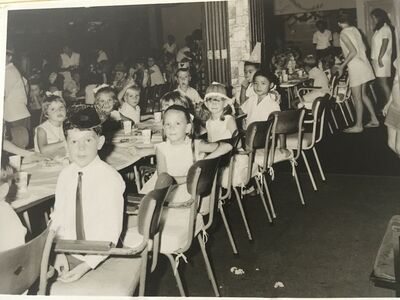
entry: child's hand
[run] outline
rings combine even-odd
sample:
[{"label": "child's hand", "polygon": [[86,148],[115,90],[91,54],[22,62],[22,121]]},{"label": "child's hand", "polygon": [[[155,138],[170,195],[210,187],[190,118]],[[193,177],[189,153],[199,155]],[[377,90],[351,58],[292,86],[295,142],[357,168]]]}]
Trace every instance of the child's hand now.
[{"label": "child's hand", "polygon": [[385,116],[387,115],[388,110],[391,103],[389,101],[384,107],[382,110],[382,115]]},{"label": "child's hand", "polygon": [[66,272],[65,272],[60,276],[58,278],[61,282],[68,283],[75,281],[79,279],[85,274],[92,269],[84,262],[83,262],[70,271]]},{"label": "child's hand", "polygon": [[244,79],[241,84],[241,85],[243,88],[247,88],[250,84],[250,82],[246,79]]},{"label": "child's hand", "polygon": [[58,274],[58,277],[60,277],[64,274],[69,271],[69,266],[68,261],[65,254],[57,254],[55,258],[54,269],[57,270]]}]

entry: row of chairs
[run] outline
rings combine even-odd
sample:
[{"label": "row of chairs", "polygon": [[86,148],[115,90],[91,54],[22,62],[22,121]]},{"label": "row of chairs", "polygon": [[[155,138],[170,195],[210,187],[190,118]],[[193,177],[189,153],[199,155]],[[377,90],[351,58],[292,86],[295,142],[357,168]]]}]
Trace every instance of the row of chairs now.
[{"label": "row of chairs", "polygon": [[[303,133],[305,110],[277,112],[267,121],[250,124],[244,138],[245,150],[239,150],[238,144],[243,135],[239,133],[229,141],[233,147],[232,151],[221,158],[198,161],[190,168],[187,179],[187,187],[192,199],[180,207],[164,207],[164,201],[175,187],[172,178],[165,174],[159,177],[161,183],[157,182],[156,189],[139,201],[138,225],[126,231],[123,247],[115,247],[103,242],[84,242],[53,240],[54,232],[47,230],[30,242],[19,248],[0,253],[0,268],[3,280],[0,286],[0,293],[21,293],[30,287],[39,275],[40,279],[38,294],[115,295],[132,295],[137,285],[139,285],[139,295],[144,295],[148,256],[149,251],[153,253],[150,271],[155,269],[159,253],[168,257],[181,295],[186,296],[178,270],[179,262],[192,245],[193,240],[197,238],[206,264],[208,277],[211,282],[215,295],[219,297],[219,290],[207,255],[205,242],[206,232],[213,223],[215,202],[224,221],[233,248],[236,249],[223,208],[224,201],[230,198],[234,190],[250,240],[251,233],[241,201],[239,187],[232,185],[233,163],[236,155],[247,155],[248,162],[247,183],[254,177],[269,223],[277,216],[268,187],[274,164],[287,160],[291,163],[301,202],[305,203],[296,169],[297,161],[305,149],[312,149],[322,135],[324,114],[328,96],[316,100],[313,110],[313,129],[310,135]],[[48,281],[48,261],[51,252],[64,253],[83,253],[118,256],[109,258],[106,262],[77,281],[69,284],[65,283]],[[185,218],[174,227],[163,229],[163,238],[159,238],[159,226],[162,211],[166,212],[175,209],[184,211]],[[218,184],[218,169],[230,168],[228,189],[222,189]],[[201,215],[199,211],[202,199],[209,194],[209,208],[207,215]],[[289,150],[289,155],[282,154],[277,148],[278,138]],[[278,137],[285,135],[285,142]],[[128,198],[128,203],[135,201]],[[208,219],[204,223],[203,218]]]},{"label": "row of chairs", "polygon": [[[229,170],[230,170],[229,182],[225,194],[220,192],[220,196],[218,206],[220,212],[234,253],[237,253],[237,248],[223,210],[223,205],[232,195],[232,190],[235,195],[249,240],[252,240],[252,236],[246,216],[241,201],[242,198],[240,186],[236,186],[232,185],[233,167],[236,155],[247,155],[247,174],[244,185],[249,184],[250,180],[254,179],[260,199],[265,210],[268,221],[272,223],[277,215],[269,188],[269,186],[274,179],[274,166],[279,163],[284,162],[289,162],[292,168],[292,172],[297,188],[301,204],[305,205],[304,197],[296,169],[297,163],[301,155],[305,163],[314,190],[318,190],[313,174],[308,162],[306,152],[311,151],[313,152],[322,180],[325,181],[325,177],[317,151],[316,146],[322,140],[325,124],[325,113],[330,102],[330,95],[326,96],[319,98],[314,102],[311,119],[305,119],[306,113],[304,109],[278,112],[273,113],[268,121],[255,122],[250,124],[246,131],[244,140],[245,150],[238,149],[238,143],[234,144],[234,152],[231,153]],[[311,125],[311,131],[305,131],[305,125]]]}]

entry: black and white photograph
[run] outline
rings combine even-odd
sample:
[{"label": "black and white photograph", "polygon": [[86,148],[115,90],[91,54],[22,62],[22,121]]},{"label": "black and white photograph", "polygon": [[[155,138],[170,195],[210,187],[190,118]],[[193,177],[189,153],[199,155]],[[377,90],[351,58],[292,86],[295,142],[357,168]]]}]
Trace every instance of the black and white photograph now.
[{"label": "black and white photograph", "polygon": [[1,163],[0,178],[0,299],[10,296],[68,296],[77,299],[95,296],[125,299],[129,297],[318,298],[361,298],[400,297],[400,0],[227,0],[207,1],[185,0],[0,0],[0,51],[5,57],[0,66]]}]

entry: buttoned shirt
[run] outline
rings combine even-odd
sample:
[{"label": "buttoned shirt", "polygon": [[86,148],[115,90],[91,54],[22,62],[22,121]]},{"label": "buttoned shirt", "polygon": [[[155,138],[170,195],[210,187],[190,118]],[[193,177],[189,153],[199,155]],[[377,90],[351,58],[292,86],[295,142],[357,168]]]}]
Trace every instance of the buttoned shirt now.
[{"label": "buttoned shirt", "polygon": [[[112,167],[103,161],[97,156],[93,161],[81,169],[77,164],[73,163],[63,169],[58,178],[56,189],[54,211],[51,216],[52,222],[52,228],[56,230],[58,238],[76,240],[76,194],[78,179],[78,172],[82,172],[82,201],[85,238],[89,241],[109,241],[117,244],[119,238],[122,230],[122,226],[124,211],[124,200],[123,195],[125,188],[125,184],[120,174]],[[97,255],[73,255],[77,258],[85,262],[93,269],[108,257]]]},{"label": "buttoned shirt", "polygon": [[259,104],[258,102],[258,94],[251,97],[242,104],[241,108],[243,112],[247,114],[246,122],[247,126],[252,123],[258,121],[266,121],[271,113],[275,111],[280,111],[280,106],[275,100],[273,95],[267,93],[263,98]]}]

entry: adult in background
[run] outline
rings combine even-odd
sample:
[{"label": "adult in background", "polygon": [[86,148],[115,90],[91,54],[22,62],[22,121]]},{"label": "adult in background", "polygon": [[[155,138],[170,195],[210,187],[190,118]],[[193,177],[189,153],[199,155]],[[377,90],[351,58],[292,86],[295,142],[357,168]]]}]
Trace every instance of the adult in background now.
[{"label": "adult in background", "polygon": [[327,29],[327,25],[325,21],[321,20],[316,21],[316,26],[318,30],[313,34],[313,44],[315,45],[316,51],[316,56],[317,60],[329,54],[329,50],[331,45],[332,38],[332,34],[330,30]]},{"label": "adult in background", "polygon": [[71,71],[74,70],[78,69],[80,64],[80,54],[73,51],[71,47],[67,44],[65,44],[59,57],[59,62],[60,72],[64,77],[64,88],[66,88],[73,80],[71,75]]},{"label": "adult in background", "polygon": [[27,81],[18,70],[13,63],[14,49],[8,45],[6,52],[5,84],[4,97],[4,119],[6,123],[7,129],[10,134],[12,143],[21,148],[25,148],[29,145],[30,116],[31,116],[27,107],[28,103],[28,90]]},{"label": "adult in background", "polygon": [[176,56],[177,50],[177,46],[175,42],[175,37],[171,34],[167,36],[167,42],[163,45],[163,49],[164,55],[166,55],[168,58],[172,56]]},{"label": "adult in background", "polygon": [[392,53],[392,24],[385,10],[377,8],[371,11],[371,17],[375,25],[371,43],[371,54],[372,64],[378,84],[384,96],[384,104],[386,104],[391,94],[390,81],[391,77]]},{"label": "adult in background", "polygon": [[339,17],[338,24],[342,29],[340,36],[340,43],[344,56],[344,60],[342,64],[338,66],[339,77],[343,74],[344,69],[347,65],[349,76],[349,83],[355,104],[356,116],[355,125],[345,130],[346,133],[359,133],[363,131],[363,124],[362,120],[363,114],[363,104],[365,105],[370,115],[370,120],[364,127],[379,127],[379,122],[376,116],[373,105],[366,91],[367,87],[367,83],[375,78],[372,68],[365,53],[366,48],[362,40],[362,36],[356,27],[352,26],[349,15],[345,14],[341,14]]}]

